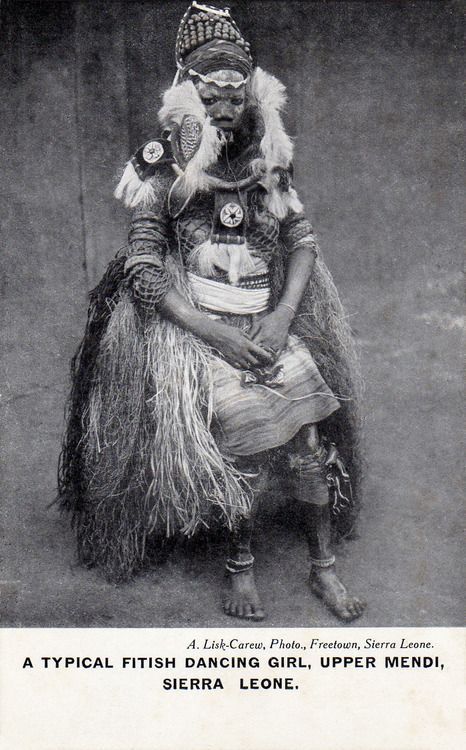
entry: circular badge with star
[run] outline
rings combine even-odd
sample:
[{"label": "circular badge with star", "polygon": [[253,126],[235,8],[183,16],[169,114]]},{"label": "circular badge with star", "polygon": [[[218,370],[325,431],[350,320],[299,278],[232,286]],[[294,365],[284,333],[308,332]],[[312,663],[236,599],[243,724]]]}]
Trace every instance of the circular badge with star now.
[{"label": "circular badge with star", "polygon": [[145,145],[142,155],[145,162],[149,164],[152,164],[158,161],[163,156],[164,152],[163,146],[157,141],[151,141]]},{"label": "circular badge with star", "polygon": [[224,205],[221,210],[220,215],[220,220],[223,225],[229,228],[233,228],[238,227],[241,223],[243,219],[244,215],[244,211],[240,205],[234,202],[229,202]]}]

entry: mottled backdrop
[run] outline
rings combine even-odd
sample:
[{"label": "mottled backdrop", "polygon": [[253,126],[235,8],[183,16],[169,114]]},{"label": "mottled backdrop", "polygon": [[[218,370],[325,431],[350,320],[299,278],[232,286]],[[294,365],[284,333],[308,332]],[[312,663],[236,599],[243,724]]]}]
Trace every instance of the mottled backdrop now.
[{"label": "mottled backdrop", "polygon": [[[359,540],[342,545],[340,567],[344,578],[370,601],[361,625],[454,625],[462,623],[463,586],[460,561],[461,425],[460,343],[463,324],[461,301],[460,189],[463,183],[460,158],[463,3],[452,1],[328,2],[235,2],[232,9],[260,64],[286,82],[290,100],[286,121],[296,144],[295,179],[349,311],[361,347],[366,383],[366,488]],[[161,571],[146,571],[132,586],[110,587],[95,573],[76,568],[72,533],[49,504],[53,500],[69,360],[84,328],[87,291],[96,283],[108,260],[125,241],[127,215],[111,196],[118,172],[132,151],[154,133],[161,91],[169,85],[174,73],[174,43],[178,22],[189,2],[87,1],[42,2],[3,0],[0,4],[1,109],[2,355],[5,382],[2,392],[2,504],[3,568],[0,584],[2,619],[4,625],[230,625],[219,608],[221,551],[201,549],[195,557],[180,549]],[[257,541],[259,580],[270,616],[264,625],[333,625],[337,622],[306,593],[304,541],[270,512]]]}]

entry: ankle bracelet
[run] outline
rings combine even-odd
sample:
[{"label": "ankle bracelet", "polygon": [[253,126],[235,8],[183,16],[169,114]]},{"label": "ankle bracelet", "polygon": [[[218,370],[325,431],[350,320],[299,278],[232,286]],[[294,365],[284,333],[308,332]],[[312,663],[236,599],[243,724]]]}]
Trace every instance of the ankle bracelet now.
[{"label": "ankle bracelet", "polygon": [[325,568],[330,567],[335,564],[336,557],[333,554],[331,557],[322,559],[318,559],[311,557],[310,558],[311,564],[317,566],[315,567]]},{"label": "ankle bracelet", "polygon": [[232,558],[227,559],[225,567],[228,572],[234,574],[244,572],[252,568],[254,563],[254,556],[250,554],[250,558],[244,561],[239,561],[231,559]]}]

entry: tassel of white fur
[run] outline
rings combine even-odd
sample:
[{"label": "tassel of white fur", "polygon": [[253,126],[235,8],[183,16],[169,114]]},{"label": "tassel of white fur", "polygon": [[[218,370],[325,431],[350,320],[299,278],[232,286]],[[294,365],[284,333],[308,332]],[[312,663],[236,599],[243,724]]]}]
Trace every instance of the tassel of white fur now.
[{"label": "tassel of white fur", "polygon": [[243,277],[253,273],[256,269],[256,264],[251,256],[246,242],[237,244],[214,243],[209,239],[193,249],[190,254],[188,262],[190,268],[198,272],[200,275],[208,277],[213,275],[215,269],[221,269],[227,271],[230,283],[234,286]]},{"label": "tassel of white fur", "polygon": [[122,200],[125,206],[129,208],[133,208],[139,205],[148,206],[154,201],[156,196],[154,188],[150,179],[145,181],[140,180],[134,168],[133,164],[129,161],[126,166],[122,176],[114,192],[115,199]]},{"label": "tassel of white fur", "polygon": [[295,189],[290,187],[287,193],[282,194],[282,199],[291,211],[295,213],[299,213],[303,212],[304,208],[302,203],[298,197],[297,193]]},{"label": "tassel of white fur", "polygon": [[284,219],[290,210],[297,213],[302,211],[303,207],[297,196],[296,192],[292,187],[286,193],[278,188],[278,177],[273,172],[274,167],[289,168],[291,164],[293,155],[293,145],[283,126],[281,114],[286,102],[286,93],[285,86],[276,78],[257,67],[251,79],[251,95],[263,120],[265,131],[260,146],[267,168],[267,176],[261,181],[268,193],[265,202],[267,209],[280,220]]},{"label": "tassel of white fur", "polygon": [[280,220],[283,220],[291,210],[294,213],[301,213],[303,210],[303,205],[298,197],[295,189],[291,188],[286,192],[284,192],[277,187],[268,187],[269,191],[265,197],[264,202],[268,210]]},{"label": "tassel of white fur", "polygon": [[268,169],[278,166],[286,169],[291,165],[293,154],[293,143],[285,131],[280,114],[286,103],[286,93],[285,86],[276,78],[258,67],[253,74],[251,81],[251,94],[263,120],[265,128],[265,132],[260,145]]}]

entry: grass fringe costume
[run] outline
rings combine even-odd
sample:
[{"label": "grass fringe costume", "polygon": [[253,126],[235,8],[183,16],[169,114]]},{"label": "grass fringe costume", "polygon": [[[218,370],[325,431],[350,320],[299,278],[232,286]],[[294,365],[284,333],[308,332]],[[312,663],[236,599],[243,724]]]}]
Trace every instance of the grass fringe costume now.
[{"label": "grass fringe costume", "polygon": [[[127,581],[143,565],[149,539],[191,534],[216,522],[231,528],[251,511],[252,493],[248,480],[222,448],[216,430],[216,371],[219,355],[199,338],[164,318],[157,309],[167,290],[174,287],[196,307],[206,310],[193,290],[194,279],[207,279],[237,289],[268,287],[268,309],[274,309],[282,289],[288,254],[305,243],[316,256],[313,273],[289,332],[305,345],[327,386],[341,405],[320,423],[320,432],[329,443],[335,443],[352,480],[354,505],[333,518],[337,536],[349,532],[356,511],[361,467],[359,448],[360,417],[359,413],[360,381],[355,344],[341,300],[319,250],[292,183],[292,144],[284,130],[280,114],[285,102],[285,88],[274,77],[245,63],[250,50],[238,44],[237,27],[230,24],[220,41],[239,49],[238,68],[246,68],[248,106],[241,131],[229,144],[207,117],[193,81],[191,56],[200,50],[182,30],[178,40],[179,78],[165,95],[159,117],[165,135],[144,145],[127,165],[115,194],[135,211],[128,246],[119,252],[91,296],[86,329],[71,366],[72,387],[67,410],[67,425],[59,467],[60,506],[72,514],[81,563],[99,566],[110,581]],[[234,243],[218,222],[226,196],[244,209],[245,219]],[[216,312],[232,325],[248,326],[252,315]],[[214,31],[210,41],[214,63],[218,65],[218,40]],[[200,75],[208,76],[209,66],[201,68]],[[216,267],[217,256],[224,260]]]}]

